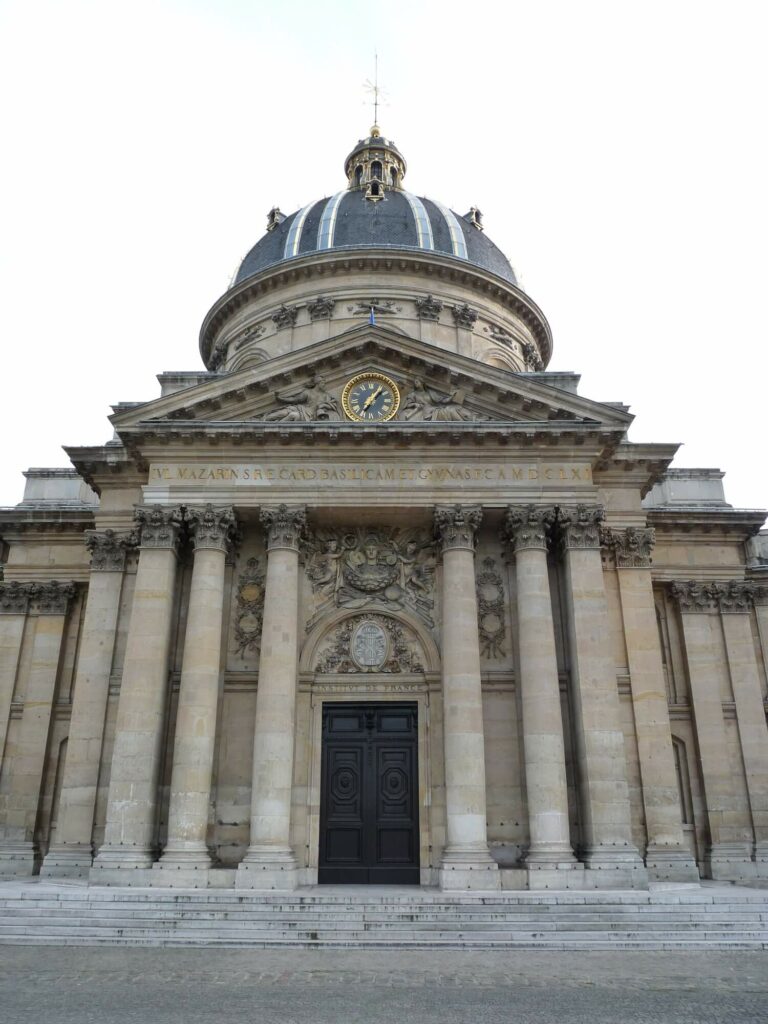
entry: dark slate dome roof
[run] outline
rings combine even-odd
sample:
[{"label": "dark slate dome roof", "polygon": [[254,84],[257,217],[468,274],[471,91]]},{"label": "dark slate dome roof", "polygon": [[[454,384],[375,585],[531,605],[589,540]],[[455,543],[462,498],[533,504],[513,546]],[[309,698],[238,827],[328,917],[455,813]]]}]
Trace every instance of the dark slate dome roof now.
[{"label": "dark slate dome roof", "polygon": [[486,234],[468,220],[435,201],[417,197],[401,189],[387,187],[382,197],[376,201],[366,198],[362,189],[346,188],[333,196],[315,201],[285,218],[255,244],[243,260],[235,276],[233,286],[266,269],[284,261],[330,250],[337,251],[377,248],[432,251],[466,261],[494,274],[513,284],[518,283],[508,260]]}]

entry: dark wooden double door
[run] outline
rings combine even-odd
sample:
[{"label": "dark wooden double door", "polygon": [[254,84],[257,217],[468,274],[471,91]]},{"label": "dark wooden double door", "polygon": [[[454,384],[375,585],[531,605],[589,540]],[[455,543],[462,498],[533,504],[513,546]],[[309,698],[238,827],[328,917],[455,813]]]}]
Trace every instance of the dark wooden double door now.
[{"label": "dark wooden double door", "polygon": [[329,884],[419,884],[418,778],[417,773],[417,708],[415,704],[356,704],[328,703],[324,705],[323,718],[319,882]]}]

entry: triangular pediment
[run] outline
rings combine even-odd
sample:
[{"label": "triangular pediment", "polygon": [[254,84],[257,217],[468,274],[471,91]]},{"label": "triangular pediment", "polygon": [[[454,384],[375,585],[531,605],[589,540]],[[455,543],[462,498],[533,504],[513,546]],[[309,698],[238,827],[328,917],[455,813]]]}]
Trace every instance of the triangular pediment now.
[{"label": "triangular pediment", "polygon": [[351,426],[342,406],[344,388],[352,378],[366,373],[380,374],[395,382],[401,398],[396,416],[381,426],[393,427],[419,423],[423,427],[443,428],[447,424],[557,425],[564,430],[588,427],[616,435],[625,432],[633,417],[621,407],[594,402],[541,381],[541,375],[516,374],[439,348],[382,326],[365,325],[313,345],[204,382],[153,401],[118,411],[111,419],[120,437],[151,430],[154,435],[182,427],[193,433],[211,426],[280,428],[290,424]]}]

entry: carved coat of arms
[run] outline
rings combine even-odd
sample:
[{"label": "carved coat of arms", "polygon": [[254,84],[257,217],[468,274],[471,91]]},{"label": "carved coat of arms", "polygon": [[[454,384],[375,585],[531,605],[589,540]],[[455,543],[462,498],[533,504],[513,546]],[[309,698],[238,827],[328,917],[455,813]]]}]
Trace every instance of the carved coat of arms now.
[{"label": "carved coat of arms", "polygon": [[374,603],[395,608],[410,608],[429,625],[433,625],[431,614],[434,604],[434,577],[436,561],[432,539],[423,531],[401,531],[367,530],[360,528],[349,532],[319,531],[311,540],[308,547],[307,572],[315,593],[320,598],[315,620],[331,606],[361,609]]}]

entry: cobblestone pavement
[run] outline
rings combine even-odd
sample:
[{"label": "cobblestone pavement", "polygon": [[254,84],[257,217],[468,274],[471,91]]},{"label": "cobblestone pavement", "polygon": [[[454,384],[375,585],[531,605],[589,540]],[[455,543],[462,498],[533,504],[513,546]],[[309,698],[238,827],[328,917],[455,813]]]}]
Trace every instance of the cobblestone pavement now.
[{"label": "cobblestone pavement", "polygon": [[768,1019],[768,954],[757,952],[658,952],[392,951],[255,950],[20,947],[0,947],[0,1020],[5,1024],[179,1024],[239,1022],[246,1024],[373,1024],[404,1022],[452,1024],[693,1024],[764,1024]]}]

